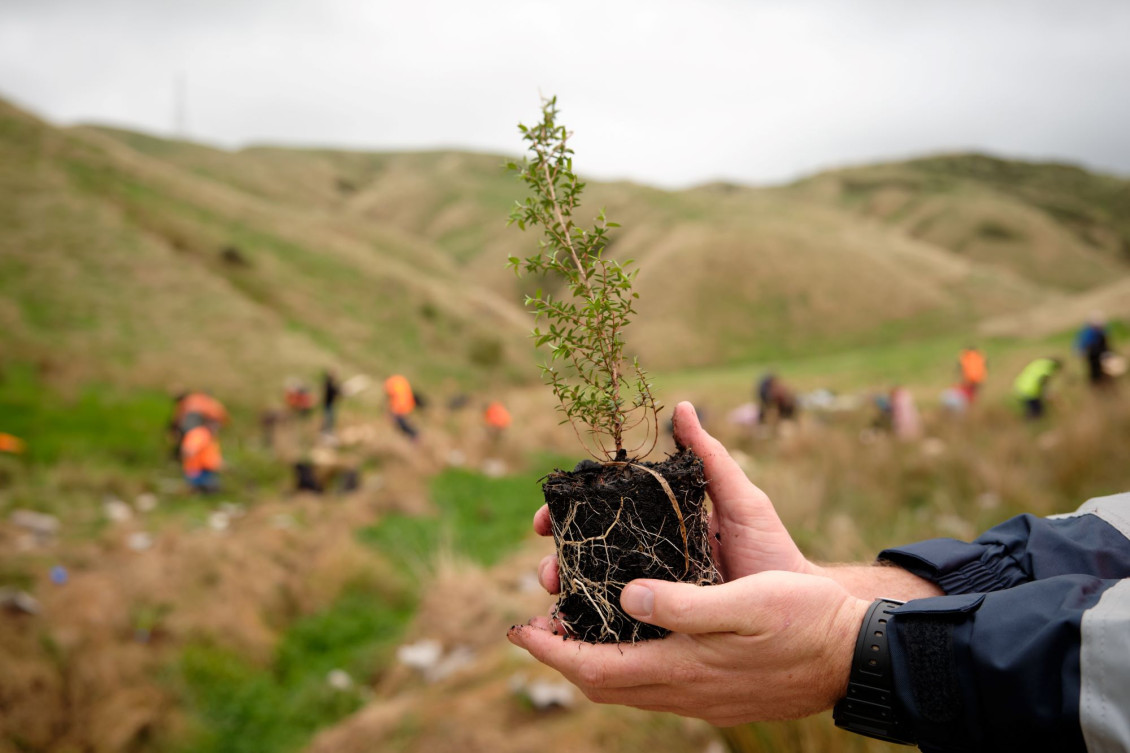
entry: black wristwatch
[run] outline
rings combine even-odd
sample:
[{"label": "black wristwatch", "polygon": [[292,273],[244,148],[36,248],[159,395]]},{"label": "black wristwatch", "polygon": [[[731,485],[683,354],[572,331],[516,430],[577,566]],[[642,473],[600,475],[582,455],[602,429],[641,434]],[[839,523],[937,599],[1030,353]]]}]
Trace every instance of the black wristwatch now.
[{"label": "black wristwatch", "polygon": [[888,639],[890,612],[904,602],[888,599],[878,599],[869,608],[863,621],[857,641],[849,679],[848,693],[834,706],[833,717],[837,726],[855,733],[898,744],[915,745],[916,740],[910,725],[898,715],[894,702],[893,678]]}]

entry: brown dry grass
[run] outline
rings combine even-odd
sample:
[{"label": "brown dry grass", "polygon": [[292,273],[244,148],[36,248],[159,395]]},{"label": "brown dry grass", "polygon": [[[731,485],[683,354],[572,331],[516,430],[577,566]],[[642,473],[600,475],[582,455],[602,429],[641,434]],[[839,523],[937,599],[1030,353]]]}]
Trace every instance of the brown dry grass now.
[{"label": "brown dry grass", "polygon": [[884,225],[994,269],[1004,269],[1037,285],[1064,291],[1080,291],[1126,274],[1122,219],[1125,208],[1125,193],[1120,180],[1055,165],[1013,163],[975,155],[941,155],[907,162],[857,167],[827,173],[798,184],[795,189],[800,195],[882,221]]},{"label": "brown dry grass", "polygon": [[577,705],[569,710],[535,711],[514,692],[510,684],[514,677],[560,681],[559,676],[510,646],[503,637],[508,626],[533,614],[546,613],[552,600],[531,581],[538,560],[553,549],[549,541],[536,541],[495,568],[488,570],[441,555],[435,579],[425,592],[410,634],[412,639],[436,639],[448,649],[464,645],[474,651],[473,663],[449,677],[430,685],[404,666],[388,674],[376,688],[377,698],[352,717],[319,735],[307,750],[311,753],[393,750],[409,753],[484,752],[518,753],[548,746],[565,751],[653,750],[662,753],[703,752],[716,733],[705,723],[592,704],[577,693]]},{"label": "brown dry grass", "polygon": [[992,318],[981,323],[979,330],[988,336],[1043,336],[1068,330],[1078,326],[1097,312],[1107,317],[1130,320],[1130,278],[1124,278],[1086,292],[1043,303],[1029,310]]},{"label": "brown dry grass", "polygon": [[[380,497],[359,495],[329,502],[302,496],[285,503],[262,503],[223,532],[173,525],[156,534],[152,549],[135,553],[124,544],[129,534],[140,528],[136,521],[113,527],[95,541],[44,556],[61,558],[70,568],[70,581],[62,587],[41,582],[36,589],[43,611],[35,617],[5,617],[0,636],[0,663],[6,668],[0,683],[0,738],[17,739],[36,750],[126,751],[178,728],[181,709],[162,675],[181,647],[191,641],[203,641],[233,650],[253,661],[268,662],[281,630],[296,617],[326,607],[348,583],[361,579],[395,590],[399,579],[378,557],[355,541],[353,530],[372,521],[382,505]],[[167,611],[147,644],[136,641],[134,621],[140,608]],[[271,519],[283,513],[296,521],[291,528],[278,528]],[[9,551],[15,531],[0,530]]]}]

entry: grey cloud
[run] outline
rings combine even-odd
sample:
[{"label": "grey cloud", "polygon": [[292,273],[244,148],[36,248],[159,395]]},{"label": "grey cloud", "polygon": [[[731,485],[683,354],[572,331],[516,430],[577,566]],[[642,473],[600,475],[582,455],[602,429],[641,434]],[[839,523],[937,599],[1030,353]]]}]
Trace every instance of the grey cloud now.
[{"label": "grey cloud", "polygon": [[172,128],[172,81],[183,70],[188,80],[190,136],[230,146],[252,142],[311,143],[377,149],[445,146],[509,152],[521,149],[514,124],[536,117],[538,92],[557,94],[576,137],[580,168],[593,174],[675,186],[718,178],[752,182],[783,180],[831,165],[955,149],[978,148],[1005,154],[1076,161],[1109,171],[1130,173],[1130,106],[1125,95],[1130,83],[1130,5],[1122,2],[1009,2],[863,0],[855,3],[808,0],[789,2],[637,0],[554,3],[537,0],[370,2],[295,0],[210,0],[192,3],[146,0],[10,0],[0,8],[0,92],[59,122],[98,119],[166,133]]}]

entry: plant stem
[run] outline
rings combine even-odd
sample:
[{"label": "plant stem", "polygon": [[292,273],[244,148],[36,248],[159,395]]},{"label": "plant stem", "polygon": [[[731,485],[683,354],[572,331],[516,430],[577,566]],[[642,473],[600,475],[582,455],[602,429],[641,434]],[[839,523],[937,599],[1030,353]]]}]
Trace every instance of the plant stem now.
[{"label": "plant stem", "polygon": [[[595,328],[599,335],[599,340],[606,371],[610,381],[610,396],[617,410],[613,423],[612,437],[614,441],[617,458],[623,450],[622,440],[623,417],[618,408],[621,404],[620,391],[620,373],[621,365],[614,357],[614,345],[617,329],[613,322],[611,336],[604,333],[604,315],[599,312]],[[593,296],[592,286],[589,280],[588,272],[580,261],[569,233],[569,227],[564,218],[555,188],[555,176],[551,175],[547,162],[543,160],[542,167],[546,177],[547,189],[557,223],[561,229],[565,245],[580,275],[587,297],[591,300]]]}]

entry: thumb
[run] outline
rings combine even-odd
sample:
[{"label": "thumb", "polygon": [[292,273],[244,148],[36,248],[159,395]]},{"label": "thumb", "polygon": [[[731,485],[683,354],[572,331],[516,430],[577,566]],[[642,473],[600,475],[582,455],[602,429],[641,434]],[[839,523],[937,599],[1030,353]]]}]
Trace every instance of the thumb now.
[{"label": "thumb", "polygon": [[638,620],[666,628],[674,632],[688,634],[727,632],[750,634],[757,632],[752,617],[758,613],[762,599],[757,589],[749,587],[757,575],[718,585],[708,586],[648,579],[637,579],[626,585],[621,594],[620,603],[625,612]]},{"label": "thumb", "polygon": [[710,496],[716,507],[725,508],[742,500],[754,498],[761,502],[767,502],[769,498],[749,480],[744,472],[722,444],[703,428],[692,404],[684,401],[677,405],[674,414],[675,437],[680,444],[689,447],[702,459]]}]

